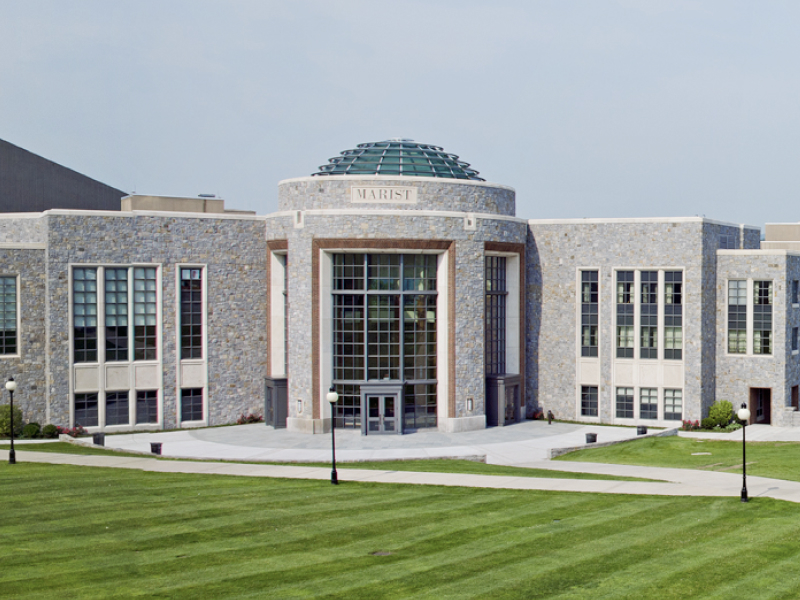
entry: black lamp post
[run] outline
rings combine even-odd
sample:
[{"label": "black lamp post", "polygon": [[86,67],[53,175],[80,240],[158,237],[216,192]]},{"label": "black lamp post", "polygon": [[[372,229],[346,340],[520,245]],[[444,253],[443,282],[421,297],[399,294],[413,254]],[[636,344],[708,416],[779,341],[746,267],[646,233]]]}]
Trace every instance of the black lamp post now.
[{"label": "black lamp post", "polygon": [[5,386],[10,394],[10,420],[11,442],[9,454],[9,464],[16,464],[14,444],[14,423],[13,398],[16,387],[16,383],[12,377],[6,382]]},{"label": "black lamp post", "polygon": [[743,423],[743,485],[741,493],[741,502],[745,503],[748,502],[748,494],[746,486],[746,439],[745,430],[751,414],[747,408],[746,403],[742,403],[740,410],[737,412],[737,416]]},{"label": "black lamp post", "polygon": [[331,484],[338,485],[338,480],[336,468],[335,453],[335,406],[338,401],[339,396],[335,389],[334,385],[332,384],[329,391],[326,396],[327,401],[330,403],[331,411],[331,422],[332,444],[332,461]]}]

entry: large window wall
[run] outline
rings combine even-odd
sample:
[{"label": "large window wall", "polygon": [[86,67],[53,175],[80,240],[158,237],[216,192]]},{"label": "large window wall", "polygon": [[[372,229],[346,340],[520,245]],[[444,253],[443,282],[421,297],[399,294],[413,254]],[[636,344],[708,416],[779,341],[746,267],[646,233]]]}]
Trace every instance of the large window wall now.
[{"label": "large window wall", "polygon": [[335,409],[336,427],[361,428],[360,384],[370,381],[405,381],[404,404],[404,429],[436,427],[437,345],[437,256],[430,254],[381,254],[350,253],[333,255],[333,379],[340,399]]}]

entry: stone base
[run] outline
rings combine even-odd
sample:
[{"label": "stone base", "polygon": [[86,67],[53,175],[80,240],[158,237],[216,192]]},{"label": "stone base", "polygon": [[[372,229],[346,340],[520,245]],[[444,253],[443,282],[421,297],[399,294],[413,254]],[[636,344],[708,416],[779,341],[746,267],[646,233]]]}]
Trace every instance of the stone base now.
[{"label": "stone base", "polygon": [[286,423],[286,427],[288,431],[310,434],[321,434],[330,432],[330,419],[308,419],[292,417],[287,417]]},{"label": "stone base", "polygon": [[441,420],[438,427],[439,431],[447,433],[456,433],[486,429],[486,419],[485,415],[471,417],[453,418]]}]

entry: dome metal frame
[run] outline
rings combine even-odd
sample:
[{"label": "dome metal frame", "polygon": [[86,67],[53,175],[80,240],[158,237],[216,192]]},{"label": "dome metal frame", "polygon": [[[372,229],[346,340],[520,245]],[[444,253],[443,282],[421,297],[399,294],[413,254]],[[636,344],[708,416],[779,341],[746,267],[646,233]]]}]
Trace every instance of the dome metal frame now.
[{"label": "dome metal frame", "polygon": [[340,156],[329,159],[329,164],[320,166],[318,172],[311,174],[315,176],[347,175],[360,176],[376,175],[433,177],[479,181],[485,181],[469,164],[461,160],[457,155],[445,152],[440,146],[418,143],[406,138],[393,138],[385,141],[359,144],[356,149],[341,151]]}]

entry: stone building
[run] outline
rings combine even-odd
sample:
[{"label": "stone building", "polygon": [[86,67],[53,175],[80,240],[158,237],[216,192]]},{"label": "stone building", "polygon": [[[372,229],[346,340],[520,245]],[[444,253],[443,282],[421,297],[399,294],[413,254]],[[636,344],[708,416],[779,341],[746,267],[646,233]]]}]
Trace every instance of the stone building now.
[{"label": "stone building", "polygon": [[[697,218],[532,220],[516,217],[514,189],[484,181],[467,163],[435,146],[395,138],[344,151],[312,175],[278,183],[279,210],[266,216],[229,210],[216,198],[123,197],[119,210],[51,210],[0,215],[0,366],[19,381],[18,396],[27,420],[105,431],[191,427],[231,423],[244,413],[266,413],[270,424],[310,433],[328,432],[331,423],[370,435],[407,433],[432,427],[451,432],[501,426],[551,410],[558,418],[590,422],[667,426],[704,417],[716,399],[751,403],[754,422],[796,426],[800,378],[800,225],[767,225],[764,243],[758,228]],[[332,408],[324,397],[332,386],[340,401]]]}]

